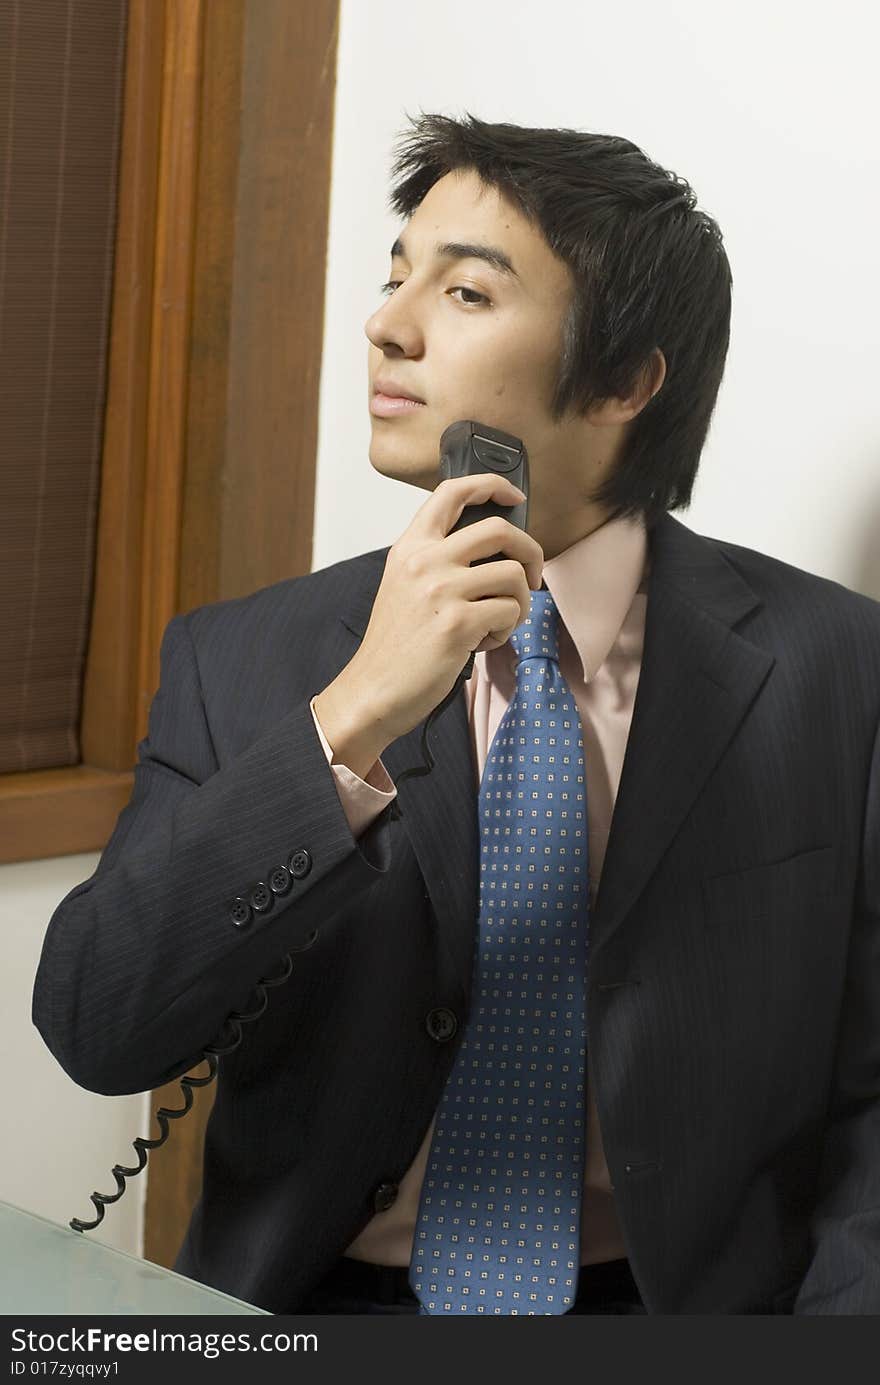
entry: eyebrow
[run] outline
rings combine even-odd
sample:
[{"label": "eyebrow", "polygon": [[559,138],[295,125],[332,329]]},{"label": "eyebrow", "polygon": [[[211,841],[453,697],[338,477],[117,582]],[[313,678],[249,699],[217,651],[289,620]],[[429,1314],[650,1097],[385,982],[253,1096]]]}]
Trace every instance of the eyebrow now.
[{"label": "eyebrow", "polygon": [[[499,273],[515,279],[519,277],[508,255],[500,248],[483,244],[451,241],[435,244],[434,251],[435,255],[442,258],[457,259],[475,258],[482,260]],[[391,257],[400,256],[408,259],[402,238],[398,237],[391,247]]]}]

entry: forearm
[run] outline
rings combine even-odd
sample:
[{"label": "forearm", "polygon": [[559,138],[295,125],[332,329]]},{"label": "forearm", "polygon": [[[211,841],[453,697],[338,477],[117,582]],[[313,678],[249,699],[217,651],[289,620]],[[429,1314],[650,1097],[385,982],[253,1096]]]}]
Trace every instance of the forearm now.
[{"label": "forearm", "polygon": [[365,780],[394,736],[380,710],[349,666],[313,699],[313,705],[325,735],[333,751],[333,763],[345,765],[361,778]]}]

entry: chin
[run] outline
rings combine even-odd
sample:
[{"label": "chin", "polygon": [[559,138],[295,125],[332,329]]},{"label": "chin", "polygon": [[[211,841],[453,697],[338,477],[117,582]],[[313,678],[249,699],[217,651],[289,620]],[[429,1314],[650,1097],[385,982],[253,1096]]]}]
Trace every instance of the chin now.
[{"label": "chin", "polygon": [[390,448],[376,445],[375,440],[369,449],[369,460],[374,471],[386,477],[427,490],[433,490],[440,480],[439,461],[430,463],[414,459],[410,456],[394,456]]}]

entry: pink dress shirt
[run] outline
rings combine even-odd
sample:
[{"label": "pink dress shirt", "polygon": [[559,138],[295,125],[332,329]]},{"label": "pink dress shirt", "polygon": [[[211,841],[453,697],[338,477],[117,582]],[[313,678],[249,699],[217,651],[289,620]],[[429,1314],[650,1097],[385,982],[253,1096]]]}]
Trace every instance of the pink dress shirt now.
[{"label": "pink dress shirt", "polygon": [[[643,520],[629,517],[610,520],[544,564],[543,577],[559,612],[560,669],[575,698],[581,717],[586,770],[590,904],[594,907],[629,731],[641,664],[650,562]],[[586,1161],[581,1219],[581,1265],[625,1257],[628,1253],[617,1218],[590,1076],[588,1049]],[[398,1196],[390,1208],[374,1215],[344,1253],[348,1256],[378,1264],[404,1266],[410,1263],[420,1193],[434,1128],[432,1119],[417,1155],[401,1181]],[[479,782],[491,742],[516,687],[514,654],[509,641],[501,647],[476,654],[472,676],[464,685]],[[364,780],[344,765],[333,763],[333,754],[315,713],[313,697],[310,708],[353,834],[357,838],[397,793],[380,758]]]}]

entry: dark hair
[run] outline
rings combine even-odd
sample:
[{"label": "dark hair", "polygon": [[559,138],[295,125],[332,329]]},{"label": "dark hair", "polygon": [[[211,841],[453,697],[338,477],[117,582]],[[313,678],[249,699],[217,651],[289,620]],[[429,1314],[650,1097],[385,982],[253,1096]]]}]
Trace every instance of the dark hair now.
[{"label": "dark hair", "polygon": [[513,202],[572,271],[575,289],[563,326],[561,358],[550,414],[557,420],[571,409],[583,412],[598,400],[627,396],[650,365],[651,354],[658,345],[666,356],[666,376],[660,389],[631,421],[618,463],[593,498],[619,515],[642,515],[649,528],[666,510],[687,507],[724,370],[729,337],[732,275],[716,221],[696,207],[696,195],[688,183],[650,160],[637,146],[624,138],[575,130],[486,123],[467,113],[464,121],[424,111],[400,139],[392,167],[391,210],[408,219],[437,179],[456,169],[470,170]]}]

